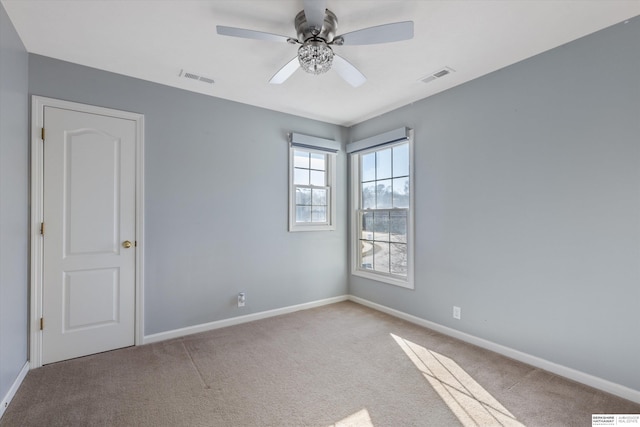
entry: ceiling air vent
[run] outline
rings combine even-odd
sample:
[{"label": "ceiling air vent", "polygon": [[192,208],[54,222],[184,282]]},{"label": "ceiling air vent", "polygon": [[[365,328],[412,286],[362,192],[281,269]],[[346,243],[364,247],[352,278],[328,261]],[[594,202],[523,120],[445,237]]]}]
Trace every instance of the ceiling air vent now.
[{"label": "ceiling air vent", "polygon": [[428,75],[427,76],[420,79],[422,82],[427,83],[443,77],[454,72],[455,72],[455,70],[449,67],[445,67]]},{"label": "ceiling air vent", "polygon": [[210,78],[202,76],[192,73],[181,70],[179,74],[179,77],[181,77],[210,84],[214,84],[214,80]]}]

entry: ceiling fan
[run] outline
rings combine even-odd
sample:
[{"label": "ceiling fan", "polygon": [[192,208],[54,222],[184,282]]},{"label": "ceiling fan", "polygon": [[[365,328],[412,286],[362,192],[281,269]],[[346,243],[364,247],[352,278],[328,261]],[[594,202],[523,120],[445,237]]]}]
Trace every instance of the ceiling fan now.
[{"label": "ceiling fan", "polygon": [[297,34],[296,38],[258,31],[217,25],[217,33],[221,35],[252,39],[281,42],[286,42],[290,44],[299,45],[298,54],[283,67],[270,79],[269,83],[276,84],[282,84],[300,67],[310,74],[321,74],[332,68],[348,83],[354,87],[358,87],[366,81],[366,77],[354,66],[344,58],[334,53],[331,46],[354,45],[366,45],[384,43],[406,40],[413,38],[413,21],[396,22],[362,29],[340,35],[336,35],[338,21],[336,15],[326,8],[326,0],[304,0],[304,9],[297,14],[294,20],[294,24]]}]

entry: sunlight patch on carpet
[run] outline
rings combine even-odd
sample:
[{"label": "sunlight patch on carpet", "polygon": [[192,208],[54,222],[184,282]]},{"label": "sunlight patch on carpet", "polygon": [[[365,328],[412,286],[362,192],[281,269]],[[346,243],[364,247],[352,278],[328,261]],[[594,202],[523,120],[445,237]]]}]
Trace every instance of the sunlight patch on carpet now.
[{"label": "sunlight patch on carpet", "polygon": [[363,409],[337,422],[328,427],[374,427],[367,409]]},{"label": "sunlight patch on carpet", "polygon": [[453,360],[436,352],[395,335],[390,334],[405,353],[420,371],[458,419],[465,427],[495,425],[525,427],[509,411],[468,374]]}]

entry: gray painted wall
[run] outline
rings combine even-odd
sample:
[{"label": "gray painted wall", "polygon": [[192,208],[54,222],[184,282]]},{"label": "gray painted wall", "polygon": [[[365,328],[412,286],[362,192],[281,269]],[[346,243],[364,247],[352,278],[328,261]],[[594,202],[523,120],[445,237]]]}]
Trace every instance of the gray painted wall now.
[{"label": "gray painted wall", "polygon": [[[347,255],[346,204],[346,156],[343,151],[338,158],[337,231],[288,233],[288,146],[286,134],[291,131],[342,141],[346,141],[346,129],[336,126],[194,93],[31,54],[29,60],[29,92],[33,94],[145,114],[145,192],[146,225],[145,280],[145,335],[347,294],[348,272],[344,261]],[[237,308],[238,291],[246,291],[247,303],[246,308]]]},{"label": "gray painted wall", "polygon": [[27,360],[27,338],[28,242],[28,111],[27,94],[28,84],[27,77],[28,55],[3,6],[0,3],[0,399],[4,399]]},{"label": "gray painted wall", "polygon": [[[349,293],[640,391],[640,334],[640,18],[625,24],[619,24],[445,92],[352,127],[350,140],[357,140],[404,125],[415,129],[416,280],[415,292],[351,276]],[[452,319],[452,305],[462,307],[462,320]]]},{"label": "gray painted wall", "polygon": [[[27,144],[27,67],[29,93],[146,114],[146,335],[343,294],[351,294],[640,390],[640,373],[637,368],[640,293],[638,264],[640,253],[640,87],[639,20],[603,31],[349,129],[209,97],[35,55],[28,56],[0,4],[0,232],[0,393],[4,396],[27,357]],[[327,138],[356,140],[404,125],[416,129],[416,291],[347,276],[346,165],[344,153],[339,156],[337,232],[287,233],[287,132],[291,130]],[[236,292],[247,291],[247,308],[235,309]],[[462,306],[462,321],[452,321],[452,305]]]}]

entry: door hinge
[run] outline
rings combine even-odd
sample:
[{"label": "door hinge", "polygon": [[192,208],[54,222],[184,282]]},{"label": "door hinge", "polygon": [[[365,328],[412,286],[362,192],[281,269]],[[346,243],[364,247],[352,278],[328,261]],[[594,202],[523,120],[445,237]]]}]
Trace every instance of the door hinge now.
[{"label": "door hinge", "polygon": [[134,246],[137,247],[137,241],[134,241]]},{"label": "door hinge", "polygon": [[41,138],[44,142],[45,138],[45,128],[43,128],[45,127],[41,128]]},{"label": "door hinge", "polygon": [[44,222],[41,222],[40,233],[42,235],[44,235],[45,230],[45,226]]},{"label": "door hinge", "polygon": [[40,330],[43,330],[44,328],[44,320],[42,316],[40,319]]}]

